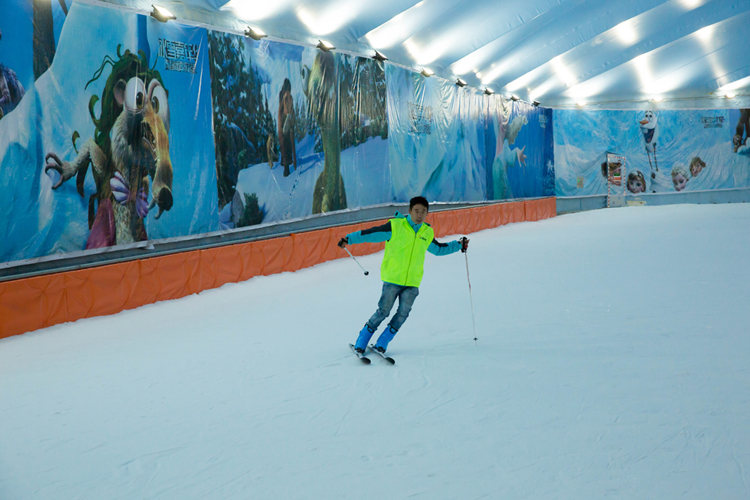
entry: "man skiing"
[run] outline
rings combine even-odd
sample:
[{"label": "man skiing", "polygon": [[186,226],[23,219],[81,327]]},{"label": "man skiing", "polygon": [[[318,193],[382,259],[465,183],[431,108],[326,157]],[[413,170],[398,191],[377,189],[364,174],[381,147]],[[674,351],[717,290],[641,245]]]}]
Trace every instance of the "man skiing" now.
[{"label": "man skiing", "polygon": [[448,255],[459,251],[466,252],[469,241],[466,237],[447,243],[441,243],[434,239],[434,231],[425,221],[430,206],[424,197],[419,196],[411,199],[409,213],[405,216],[398,213],[385,224],[348,234],[337,243],[342,249],[347,244],[386,242],[385,253],[381,267],[382,291],[377,310],[363,327],[354,346],[355,353],[362,355],[367,347],[369,341],[379,326],[389,315],[397,297],[399,304],[397,311],[373,348],[382,354],[406,320],[419,293],[419,288],[423,275],[423,267],[426,251],[438,256]]}]

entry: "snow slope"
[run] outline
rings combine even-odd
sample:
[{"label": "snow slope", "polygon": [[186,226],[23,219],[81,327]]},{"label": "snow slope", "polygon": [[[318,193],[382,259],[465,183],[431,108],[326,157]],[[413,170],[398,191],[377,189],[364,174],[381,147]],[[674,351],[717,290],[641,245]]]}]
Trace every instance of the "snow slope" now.
[{"label": "snow slope", "polygon": [[464,256],[427,257],[426,276],[411,316],[388,350],[398,361],[394,367],[374,356],[371,366],[363,366],[346,346],[374,310],[381,286],[376,273],[382,254],[362,258],[368,278],[348,258],[294,273],[265,277],[107,317],[84,320],[0,341],[0,499],[293,499],[400,498],[447,499],[506,498],[561,499],[641,498],[736,499],[750,497],[750,335],[749,205],[682,205],[602,210],[507,226],[473,235],[469,257],[479,342],[474,343]]}]

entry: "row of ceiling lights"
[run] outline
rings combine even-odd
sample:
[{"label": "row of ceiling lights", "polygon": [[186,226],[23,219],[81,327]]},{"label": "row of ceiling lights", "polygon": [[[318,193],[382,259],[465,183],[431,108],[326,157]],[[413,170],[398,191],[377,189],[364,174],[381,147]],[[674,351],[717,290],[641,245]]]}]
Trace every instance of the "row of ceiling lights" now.
[{"label": "row of ceiling lights", "polygon": [[[161,6],[153,4],[152,9],[151,16],[157,20],[164,23],[177,18],[167,9]],[[257,41],[268,35],[260,29],[248,26],[244,33],[244,35]],[[327,41],[319,40],[317,48],[326,52],[332,51],[335,47]],[[387,56],[376,50],[372,58],[382,62],[388,60]],[[435,73],[427,67],[423,67],[420,72],[425,77],[433,76]],[[460,87],[464,87],[468,85],[466,81],[458,77],[455,84]],[[487,95],[492,95],[495,93],[491,88],[487,87],[483,92]],[[509,99],[517,102],[520,98],[512,94]],[[538,107],[541,103],[535,100],[531,103]]]},{"label": "row of ceiling lights", "polygon": [[[152,9],[151,16],[157,20],[164,23],[176,19],[176,16],[167,9],[158,5],[152,5]],[[267,36],[267,34],[260,29],[248,26],[244,33],[246,37],[252,38],[257,41]],[[333,45],[325,41],[319,40],[317,47],[321,50],[328,52],[336,48]],[[376,54],[373,58],[379,60],[386,60],[387,58],[375,50]]]},{"label": "row of ceiling lights", "polygon": [[[161,22],[166,22],[177,18],[167,9],[158,5],[152,5],[151,16]],[[257,41],[267,36],[262,30],[248,26],[244,35]],[[331,44],[320,39],[317,48],[323,51],[328,52],[336,48]],[[376,50],[372,58],[382,62],[388,60],[387,56]],[[427,67],[423,67],[420,72],[425,77],[433,76],[435,73]],[[455,84],[462,88],[468,85],[466,81],[458,77]],[[486,87],[483,94],[492,95],[495,93],[491,88]],[[508,98],[512,101],[518,101],[521,99],[515,95],[510,95]],[[723,96],[729,99],[735,98],[735,93],[728,93]],[[657,103],[662,101],[663,97],[655,97],[650,100]],[[586,106],[588,102],[580,101],[575,104],[580,107]],[[538,106],[541,104],[538,100],[534,100],[531,105]]]}]

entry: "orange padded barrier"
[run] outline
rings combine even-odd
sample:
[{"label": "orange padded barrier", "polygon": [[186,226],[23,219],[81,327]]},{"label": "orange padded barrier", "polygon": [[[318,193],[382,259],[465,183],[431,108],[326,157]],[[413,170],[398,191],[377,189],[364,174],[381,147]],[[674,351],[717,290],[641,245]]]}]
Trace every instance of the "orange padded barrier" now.
[{"label": "orange padded barrier", "polygon": [[[57,324],[94,316],[107,315],[163,300],[175,299],[233,282],[244,281],[255,276],[294,271],[347,256],[336,244],[346,234],[382,223],[386,220],[311,231],[275,238],[187,252],[5,282],[0,283],[0,339]],[[510,223],[545,219],[556,215],[556,198],[546,198],[430,213],[428,217],[437,237],[458,234],[468,234]],[[366,255],[382,250],[385,243],[356,245],[350,248],[354,255]]]}]

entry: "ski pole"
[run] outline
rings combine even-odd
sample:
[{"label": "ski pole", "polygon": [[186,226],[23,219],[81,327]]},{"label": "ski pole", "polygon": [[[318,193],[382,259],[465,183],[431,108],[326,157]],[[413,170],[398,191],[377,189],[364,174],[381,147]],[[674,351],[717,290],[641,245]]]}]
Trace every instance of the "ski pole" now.
[{"label": "ski pole", "polygon": [[363,267],[351,253],[346,246],[343,247],[349,255],[359,266],[364,272],[365,277],[366,276],[369,275],[369,271],[365,270]]},{"label": "ski pole", "polygon": [[467,253],[469,252],[464,252],[465,256],[467,276],[469,291],[471,307],[474,336],[474,340],[477,341],[476,331],[475,318],[472,294],[469,273],[468,258]]}]

